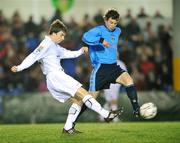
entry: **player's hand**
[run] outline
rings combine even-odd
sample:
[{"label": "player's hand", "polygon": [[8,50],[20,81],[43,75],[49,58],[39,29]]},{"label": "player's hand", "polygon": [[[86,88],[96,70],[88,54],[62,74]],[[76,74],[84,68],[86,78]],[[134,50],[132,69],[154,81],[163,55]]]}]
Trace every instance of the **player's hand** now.
[{"label": "player's hand", "polygon": [[88,47],[87,46],[83,46],[82,49],[84,53],[84,54],[88,54]]},{"label": "player's hand", "polygon": [[106,47],[108,48],[110,45],[106,40],[103,40],[102,44]]},{"label": "player's hand", "polygon": [[17,72],[17,66],[12,66],[11,69],[12,72]]}]

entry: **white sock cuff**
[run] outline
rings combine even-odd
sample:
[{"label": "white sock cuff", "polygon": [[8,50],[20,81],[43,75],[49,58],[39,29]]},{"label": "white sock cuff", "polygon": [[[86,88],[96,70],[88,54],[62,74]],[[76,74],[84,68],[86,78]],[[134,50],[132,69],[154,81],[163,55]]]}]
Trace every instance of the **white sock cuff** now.
[{"label": "white sock cuff", "polygon": [[81,110],[81,106],[75,103],[74,102],[71,106],[71,107],[76,109],[76,110],[80,112]]},{"label": "white sock cuff", "polygon": [[91,95],[87,95],[81,100],[85,103],[88,99],[93,98]]},{"label": "white sock cuff", "polygon": [[111,105],[111,110],[117,110],[118,109],[118,105],[114,104],[115,105]]}]

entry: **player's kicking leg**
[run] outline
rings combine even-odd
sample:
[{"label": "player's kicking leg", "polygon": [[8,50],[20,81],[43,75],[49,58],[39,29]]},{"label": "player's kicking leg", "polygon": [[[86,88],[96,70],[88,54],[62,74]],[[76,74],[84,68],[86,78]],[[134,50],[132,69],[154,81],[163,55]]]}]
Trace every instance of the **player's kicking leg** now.
[{"label": "player's kicking leg", "polygon": [[[82,88],[79,88],[74,97],[76,100],[81,101],[89,108],[94,111],[101,115],[103,117],[108,121],[110,121],[114,119],[116,117],[121,114],[121,111],[118,110],[114,111],[110,111],[106,110],[103,108],[101,106],[86,90],[81,87]],[[67,124],[69,125],[65,125],[64,130],[63,128],[63,133],[74,134],[75,132],[75,130],[73,124],[78,115],[80,111],[79,109],[80,109],[77,105],[73,104],[72,106],[74,107],[70,108],[68,116],[66,123]],[[74,113],[73,119],[71,115],[71,114],[73,115]]]}]

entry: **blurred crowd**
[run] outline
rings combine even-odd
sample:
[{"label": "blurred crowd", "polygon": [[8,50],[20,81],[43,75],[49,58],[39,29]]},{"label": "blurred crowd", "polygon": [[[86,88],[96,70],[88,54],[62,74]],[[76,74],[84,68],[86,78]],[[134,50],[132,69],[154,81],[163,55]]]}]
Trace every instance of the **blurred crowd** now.
[{"label": "blurred crowd", "polygon": [[[153,21],[166,19],[158,10],[153,17],[148,15],[142,6],[139,13],[136,17],[132,16],[132,12],[129,8],[126,15],[122,16],[118,25],[122,30],[122,33],[119,40],[118,50],[120,60],[124,62],[133,78],[136,85],[137,90],[141,91],[148,90],[160,90],[168,92],[173,90],[172,71],[172,60],[173,56],[172,51],[172,28],[170,24],[166,25],[166,23],[157,25],[153,25]],[[15,11],[11,19],[7,19],[4,15],[2,10],[0,10],[0,95],[20,95],[25,92],[35,92],[39,91],[42,92],[47,91],[45,77],[43,76],[37,62],[30,68],[23,72],[14,74],[10,71],[10,67],[15,64],[16,65],[21,63],[23,59],[35,49],[48,31],[49,24],[55,19],[58,18],[63,21],[63,16],[58,9],[50,19],[42,17],[40,23],[35,23],[32,15],[29,17],[28,21],[23,21],[19,11]],[[76,22],[73,16],[68,22],[65,22],[68,28],[68,33],[64,42],[60,45],[70,50],[76,50],[82,47],[82,43],[81,39],[83,33],[94,26],[97,25],[103,24],[103,13],[101,9],[92,17],[86,14],[82,17],[82,21]],[[84,55],[76,59],[63,60],[62,63],[66,73],[67,73],[84,84],[85,88],[88,88],[89,79],[91,68],[88,55]],[[141,22],[145,23],[145,26],[142,26]]]}]

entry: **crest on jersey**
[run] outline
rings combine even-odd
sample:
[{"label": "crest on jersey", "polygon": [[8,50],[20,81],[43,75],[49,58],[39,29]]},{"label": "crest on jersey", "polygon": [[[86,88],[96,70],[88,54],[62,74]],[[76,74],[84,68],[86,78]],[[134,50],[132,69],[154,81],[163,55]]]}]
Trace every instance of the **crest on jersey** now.
[{"label": "crest on jersey", "polygon": [[115,37],[112,37],[111,40],[114,41],[115,41]]}]

